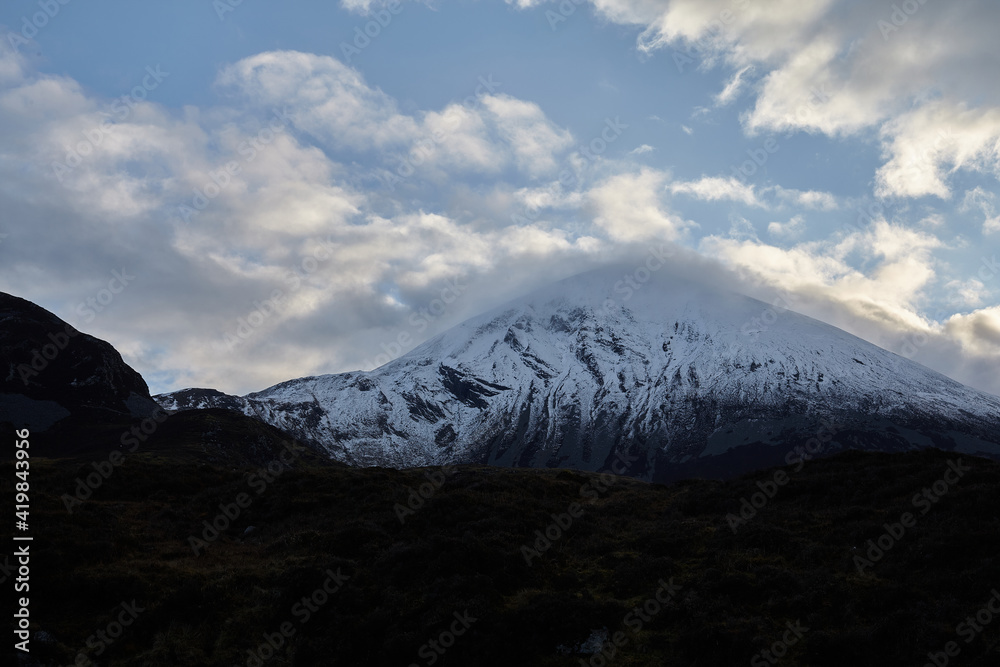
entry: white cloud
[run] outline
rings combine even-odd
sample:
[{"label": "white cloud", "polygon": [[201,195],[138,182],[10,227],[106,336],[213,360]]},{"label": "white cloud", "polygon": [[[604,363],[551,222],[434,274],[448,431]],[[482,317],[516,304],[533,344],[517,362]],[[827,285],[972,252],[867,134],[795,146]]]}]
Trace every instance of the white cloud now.
[{"label": "white cloud", "polygon": [[335,148],[350,148],[358,150],[379,149],[401,145],[412,141],[421,135],[415,118],[400,113],[394,100],[381,91],[370,87],[356,70],[331,57],[292,51],[274,51],[251,56],[223,69],[216,80],[220,89],[238,96],[241,102],[251,102],[266,110],[292,108],[295,126],[311,134],[324,143]]},{"label": "white cloud", "polygon": [[655,148],[647,144],[643,144],[628,152],[631,155],[638,155],[651,152],[655,150]]},{"label": "white cloud", "polygon": [[743,216],[732,214],[730,216],[730,228],[728,234],[728,239],[741,240],[758,241],[759,239],[756,228],[752,222]]},{"label": "white cloud", "polygon": [[668,174],[644,167],[638,174],[622,174],[607,179],[591,189],[587,195],[594,212],[594,221],[613,241],[630,242],[657,239],[671,241],[678,239],[690,225],[666,209],[661,197]]},{"label": "white cloud", "polygon": [[545,4],[551,0],[505,0],[506,4],[514,6],[519,9],[528,9]]},{"label": "white cloud", "polygon": [[891,159],[878,170],[877,194],[914,197],[933,195],[946,199],[951,197],[951,190],[946,181],[948,174],[964,168],[972,171],[1000,173],[1000,108],[968,110],[963,104],[950,104],[942,101],[928,103],[887,123],[882,130],[886,155]]},{"label": "white cloud", "polygon": [[554,181],[548,185],[541,187],[520,188],[513,193],[514,199],[528,209],[559,208],[579,208],[584,200],[584,196],[581,192],[569,190],[558,181]]},{"label": "white cloud", "polygon": [[780,186],[774,186],[775,193],[782,199],[793,203],[804,208],[823,211],[827,211],[836,210],[839,206],[837,199],[833,194],[827,192],[817,191],[805,191],[793,189],[787,189]]},{"label": "white cloud", "polygon": [[504,150],[492,139],[486,120],[475,110],[459,104],[451,104],[441,112],[428,112],[424,120],[425,136],[415,141],[409,153],[411,162],[426,162],[486,172],[492,172],[502,168],[507,160]]},{"label": "white cloud", "polygon": [[960,381],[1000,395],[996,351],[1000,342],[1000,307],[990,306],[966,314],[952,314],[954,305],[974,305],[989,289],[984,281],[997,279],[996,258],[985,259],[977,274],[984,280],[949,281],[945,287],[953,296],[930,317],[922,312],[922,305],[938,279],[937,262],[933,253],[944,245],[932,235],[877,219],[866,229],[854,231],[837,239],[799,243],[789,248],[781,248],[752,239],[736,239],[713,236],[703,239],[699,246],[702,253],[715,256],[745,276],[743,285],[760,285],[750,291],[771,302],[777,292],[782,306],[826,321],[885,348],[935,368]]},{"label": "white cloud", "polygon": [[[0,71],[11,80],[0,94],[0,209],[19,220],[17,233],[4,240],[3,250],[18,252],[0,279],[0,288],[40,301],[65,300],[64,318],[121,346],[154,384],[215,386],[232,391],[249,391],[290,377],[356,368],[365,356],[374,356],[386,330],[409,330],[406,318],[454,276],[499,275],[507,280],[485,280],[516,290],[510,267],[530,261],[563,276],[602,248],[607,240],[545,222],[515,226],[503,215],[485,225],[463,223],[456,217],[427,209],[392,190],[359,186],[378,169],[361,174],[354,156],[367,151],[369,166],[423,149],[419,169],[457,183],[468,170],[493,173],[506,166],[519,167],[522,180],[553,170],[557,154],[570,148],[572,135],[552,124],[537,105],[503,95],[483,95],[475,105],[451,105],[441,110],[405,115],[393,99],[367,84],[357,72],[332,58],[290,51],[256,55],[224,68],[217,79],[229,105],[174,113],[152,102],[140,102],[105,135],[80,164],[57,180],[51,166],[111,114],[111,102],[90,96],[72,79],[23,72],[14,56],[0,54]],[[97,290],[111,269],[124,268],[137,277],[106,314],[91,322],[81,321],[73,306]],[[282,303],[246,341],[226,351],[220,343],[277,292]],[[579,191],[556,189],[545,205],[571,209],[583,201]],[[470,298],[448,315],[454,318],[476,314],[481,302]],[[337,158],[351,155],[350,168]],[[274,109],[288,118],[277,123]]]},{"label": "white cloud", "polygon": [[951,303],[964,306],[976,306],[982,304],[984,298],[988,292],[984,283],[980,280],[973,278],[964,281],[954,280],[948,282],[944,285],[952,293]]},{"label": "white cloud", "polygon": [[996,232],[1000,232],[1000,215],[997,214],[995,193],[985,191],[983,188],[977,186],[976,188],[966,191],[960,210],[964,212],[977,208],[982,212],[985,217],[983,225],[983,233],[988,234]]},{"label": "white cloud", "polygon": [[696,181],[670,183],[669,189],[674,194],[686,194],[705,201],[731,200],[740,202],[749,206],[764,207],[755,194],[753,185],[746,184],[733,177],[726,178],[705,176]]},{"label": "white cloud", "polygon": [[[878,220],[869,229],[856,231],[837,241],[805,242],[786,249],[753,241],[707,237],[701,241],[701,249],[776,286],[837,304],[852,319],[839,321],[836,325],[857,331],[858,323],[892,323],[898,329],[926,325],[917,311],[923,289],[933,281],[936,275],[932,250],[941,246],[941,242],[932,236]],[[851,254],[858,254],[872,266],[863,272],[848,261]]]},{"label": "white cloud", "polygon": [[993,357],[1000,348],[1000,305],[974,311],[966,315],[957,314],[948,319],[945,325],[945,332],[957,340],[964,349],[977,355]]},{"label": "white cloud", "polygon": [[715,96],[715,102],[716,106],[726,106],[735,100],[739,95],[742,89],[744,83],[743,78],[746,73],[753,70],[753,65],[746,65],[734,74],[721,92]]},{"label": "white cloud", "polygon": [[[109,102],[87,93],[73,79],[35,74],[12,56],[0,57],[0,210],[20,224],[2,246],[10,270],[0,277],[0,288],[41,300],[60,300],[71,321],[75,303],[96,291],[110,269],[137,263],[137,280],[102,320],[73,323],[112,340],[161,385],[208,385],[244,392],[293,376],[353,369],[404,330],[417,339],[544,280],[578,271],[634,242],[684,239],[695,225],[670,209],[670,194],[752,206],[830,211],[850,207],[828,192],[755,186],[726,177],[672,183],[666,172],[608,158],[589,163],[573,151],[573,135],[554,124],[537,104],[502,94],[481,95],[474,104],[404,112],[396,101],[334,58],[291,52],[272,52],[250,57],[222,70],[218,89],[229,97],[218,107],[176,111],[142,101],[60,185],[50,166],[109,115]],[[772,3],[773,15],[749,2],[715,38],[703,25],[731,3],[645,2],[621,3],[623,18],[649,16],[643,45],[673,31],[681,42],[705,36],[735,73],[752,64],[764,77],[744,121],[748,129],[806,130],[840,135],[868,128],[885,143],[886,163],[878,177],[889,195],[950,194],[955,170],[987,172],[996,169],[996,114],[991,90],[960,104],[960,87],[917,101],[906,97],[912,82],[885,83],[882,73],[864,72],[840,40],[844,17],[824,14],[831,3]],[[996,285],[969,277],[940,284],[940,221],[928,215],[913,228],[879,219],[864,231],[798,243],[805,218],[793,209],[789,221],[767,225],[776,245],[761,242],[750,222],[732,215],[731,237],[704,239],[699,250],[798,296],[798,308],[892,349],[910,332],[932,336],[918,358],[969,382],[1000,389],[987,354],[995,354],[996,308],[985,307],[970,314],[928,318],[921,309],[933,287],[952,292],[969,308],[983,304]],[[412,331],[406,318],[457,275],[479,289],[426,331]],[[277,289],[286,305],[243,344],[224,354],[212,345]],[[955,58],[950,45],[931,40],[929,51],[915,50],[903,31],[892,36],[889,72],[919,72],[904,56],[919,62],[940,50]],[[229,160],[241,167],[199,213],[184,221],[177,208],[212,183]],[[285,106],[292,123],[248,159],[239,149]],[[965,194],[966,209],[984,212],[984,232],[997,231],[995,194],[978,187]],[[404,158],[417,168],[396,190],[371,185],[375,174],[395,169]],[[511,222],[510,213],[527,209],[545,213]],[[571,185],[554,180],[561,166],[573,174]],[[669,4],[674,22],[656,24]],[[487,174],[489,187],[466,176]],[[934,146],[939,127],[951,132]],[[810,100],[811,86],[826,88]]]},{"label": "white cloud", "polygon": [[742,116],[748,133],[805,131],[841,137],[877,130],[882,138],[886,161],[877,174],[877,195],[905,197],[950,196],[949,176],[958,169],[1000,175],[1000,88],[995,73],[1000,65],[1000,55],[995,46],[995,27],[1000,20],[1000,4],[965,0],[919,3],[915,12],[905,12],[894,6],[843,0],[753,2],[749,0],[592,0],[598,11],[611,21],[643,28],[636,46],[647,54],[659,50],[682,66],[708,68],[722,64],[733,72],[717,103],[724,104],[737,97],[748,66],[762,73],[752,106]]},{"label": "white cloud", "polygon": [[771,236],[789,238],[795,237],[802,233],[804,218],[800,215],[795,215],[787,223],[775,222],[769,223],[767,228],[768,232]]},{"label": "white cloud", "polygon": [[482,94],[470,104],[452,104],[441,110],[412,115],[402,113],[394,99],[368,84],[358,72],[333,57],[289,51],[258,53],[223,69],[217,79],[219,89],[266,111],[290,109],[294,125],[331,150],[376,151],[394,171],[407,173],[416,165],[429,177],[440,177],[441,168],[461,168],[493,173],[510,163],[532,176],[540,176],[554,169],[558,156],[573,144],[572,134],[549,121],[538,105],[503,94]]},{"label": "white cloud", "polygon": [[[340,0],[340,6],[349,12],[365,15],[371,14],[373,10],[377,11],[381,9],[385,8],[391,4],[391,0]],[[394,0],[401,5],[406,2],[410,2],[414,0]]]},{"label": "white cloud", "polygon": [[572,135],[567,131],[559,128],[550,122],[537,104],[516,99],[507,95],[484,96],[483,103],[486,109],[493,115],[500,133],[507,141],[512,150],[518,165],[522,170],[531,175],[540,175],[553,170],[557,166],[556,155],[570,147],[573,142]]}]

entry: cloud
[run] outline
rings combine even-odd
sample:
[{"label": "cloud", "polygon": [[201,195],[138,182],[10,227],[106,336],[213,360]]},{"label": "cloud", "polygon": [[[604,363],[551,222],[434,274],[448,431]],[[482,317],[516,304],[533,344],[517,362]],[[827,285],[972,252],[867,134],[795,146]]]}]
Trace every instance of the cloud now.
[{"label": "cloud", "polygon": [[740,202],[749,206],[764,207],[755,194],[753,185],[748,185],[735,178],[707,177],[694,181],[670,183],[669,190],[674,194],[686,194],[705,201],[711,201],[728,200]]},{"label": "cloud", "polygon": [[643,144],[628,152],[631,155],[638,155],[651,152],[655,150],[655,148],[647,144]]},{"label": "cloud", "polygon": [[839,206],[837,199],[833,194],[827,192],[817,191],[805,191],[793,189],[787,189],[780,186],[774,186],[774,190],[778,197],[784,200],[795,204],[804,208],[815,210],[826,211],[836,210]]},{"label": "cloud", "polygon": [[745,74],[753,69],[753,65],[746,65],[734,74],[721,92],[715,96],[715,106],[726,106],[735,100],[739,95],[743,86],[743,78]]},{"label": "cloud", "polygon": [[[509,167],[518,192],[559,164],[572,144],[572,134],[549,121],[538,105],[487,91],[468,102],[415,113],[402,113],[397,103],[343,63],[325,56],[283,51],[259,54],[220,69],[217,82],[223,105],[173,112],[151,101],[135,101],[125,114],[115,114],[116,102],[88,95],[75,80],[32,72],[15,54],[0,53],[0,70],[8,81],[0,96],[0,208],[19,223],[0,247],[8,270],[0,279],[0,288],[39,301],[76,325],[118,345],[156,388],[211,385],[230,391],[250,391],[290,377],[355,368],[401,331],[411,331],[415,340],[482,308],[478,298],[467,299],[417,332],[407,320],[450,281],[488,276],[478,293],[513,296],[522,280],[511,268],[532,260],[538,275],[564,276],[603,248],[608,240],[542,220],[515,226],[506,214],[477,225],[443,212],[451,188],[471,170],[490,174]],[[75,308],[122,267],[136,278],[106,311],[86,319]],[[382,186],[374,177],[404,155],[416,170],[393,190]],[[101,136],[78,164],[59,172],[51,165],[67,162],[67,150],[85,146],[88,136]],[[561,190],[546,205],[571,208],[583,202],[579,191]]]},{"label": "cloud", "polygon": [[[700,247],[707,252],[784,288],[812,294],[821,294],[838,302],[858,318],[893,321],[900,325],[912,326],[921,322],[917,306],[923,290],[936,278],[932,251],[943,244],[934,236],[880,220],[867,229],[855,231],[836,240],[804,242],[787,249],[756,242],[709,237],[702,240]],[[849,260],[854,254],[871,267],[863,271]]]},{"label": "cloud", "polygon": [[1000,305],[974,311],[966,315],[957,314],[948,319],[945,323],[945,332],[958,341],[962,348],[978,355],[989,356],[994,356],[1000,347]]},{"label": "cloud", "polygon": [[771,236],[788,238],[797,236],[802,233],[804,220],[802,215],[795,215],[787,223],[775,222],[769,223],[767,228],[768,232]]},{"label": "cloud", "polygon": [[988,292],[984,283],[980,280],[974,278],[963,281],[953,280],[945,284],[945,288],[951,291],[952,295],[951,302],[965,306],[976,306],[982,304],[984,298]]},{"label": "cloud", "polygon": [[485,96],[483,103],[485,107],[493,116],[500,134],[506,139],[513,152],[518,166],[527,173],[533,175],[540,175],[553,170],[557,165],[556,155],[570,147],[573,142],[572,135],[568,131],[558,128],[546,118],[544,113],[537,104],[520,100],[506,95]]},{"label": "cloud", "polygon": [[[382,9],[393,3],[392,0],[340,0],[340,6],[348,12],[364,15],[369,15],[374,10]],[[407,0],[395,0],[398,4],[402,4]]]},{"label": "cloud", "polygon": [[876,193],[881,196],[897,196],[916,197],[932,195],[945,199],[951,198],[951,189],[946,181],[948,175],[962,169],[971,171],[1000,174],[1000,108],[969,110],[962,104],[953,104],[940,101],[925,104],[918,109],[900,116],[883,126],[884,153],[890,158],[878,171]]},{"label": "cloud", "polygon": [[417,119],[400,113],[394,100],[380,90],[371,88],[357,71],[332,57],[292,51],[274,51],[251,56],[222,69],[217,78],[217,85],[222,92],[238,97],[240,102],[249,102],[267,111],[292,108],[295,126],[334,148],[349,148],[358,150],[383,149],[411,142],[421,134]]},{"label": "cloud", "polygon": [[218,89],[240,103],[251,103],[261,112],[290,109],[293,125],[330,151],[376,152],[390,169],[404,176],[417,167],[426,178],[441,178],[442,169],[457,168],[493,173],[511,164],[531,176],[540,176],[553,170],[559,157],[573,144],[572,134],[549,121],[538,105],[495,91],[500,82],[469,83],[479,93],[461,104],[451,104],[439,111],[430,110],[414,115],[402,113],[394,99],[368,84],[358,71],[332,57],[291,51],[277,51],[254,55],[222,69],[217,79]]},{"label": "cloud", "polygon": [[878,219],[869,226],[828,240],[802,242],[785,249],[753,239],[706,237],[699,244],[700,253],[718,258],[744,276],[743,284],[752,294],[771,302],[777,295],[782,306],[821,319],[885,348],[944,371],[960,381],[1000,394],[1000,383],[996,378],[996,351],[1000,333],[1000,307],[982,308],[966,315],[953,313],[950,306],[963,300],[969,305],[985,293],[985,280],[996,280],[997,273],[995,257],[978,272],[982,280],[950,281],[944,286],[954,293],[949,304],[938,309],[932,317],[922,314],[921,306],[938,279],[937,262],[933,253],[944,244],[932,235]]},{"label": "cloud", "polygon": [[976,188],[966,191],[960,209],[963,213],[978,207],[985,217],[983,224],[983,234],[990,234],[996,232],[1000,232],[1000,215],[997,214],[996,205],[996,195],[977,186]]},{"label": "cloud", "polygon": [[637,173],[622,174],[607,179],[589,190],[587,196],[593,211],[595,225],[607,233],[612,240],[626,243],[652,239],[671,241],[678,239],[690,225],[668,210],[660,197],[668,177],[666,173],[646,168]]},{"label": "cloud", "polygon": [[[896,351],[913,336],[927,336],[915,358],[964,380],[1000,391],[991,351],[996,313],[987,304],[997,285],[983,274],[963,275],[945,263],[946,252],[970,239],[943,240],[951,221],[925,206],[895,209],[896,216],[821,239],[820,213],[853,209],[850,197],[819,190],[753,185],[726,176],[674,182],[669,172],[605,155],[593,160],[574,150],[575,139],[537,104],[470,81],[467,99],[420,111],[406,107],[334,57],[277,50],[251,56],[219,70],[217,105],[173,109],[157,104],[155,91],[119,116],[112,100],[92,95],[71,78],[37,73],[15,54],[0,54],[0,211],[17,225],[3,230],[1,288],[37,300],[85,330],[109,339],[160,389],[202,384],[241,393],[296,376],[352,370],[395,348],[403,332],[415,343],[530,287],[592,267],[651,240],[696,244],[707,280],[721,262],[795,298],[795,307]],[[961,175],[992,173],[996,163],[993,92],[963,98],[961,85],[917,98],[913,81],[885,82],[882,72],[865,72],[854,54],[869,48],[893,54],[885,67],[927,81],[903,56],[919,61],[939,52],[956,59],[954,47],[932,40],[916,51],[910,35],[927,35],[911,22],[882,46],[872,15],[862,4],[794,3],[658,2],[599,3],[611,14],[640,26],[644,48],[680,48],[714,61],[745,82],[729,104],[746,104],[741,119],[745,131],[815,132],[881,146],[885,152],[877,183],[888,197],[962,193],[964,210],[984,213],[983,233],[997,231],[995,194],[986,185],[955,185]],[[93,321],[86,321],[75,306],[102,288],[112,268],[135,272],[136,281]],[[680,212],[689,199],[721,203],[731,234],[691,240],[698,227]],[[759,240],[753,222],[729,211],[729,202],[780,212],[767,227],[769,244]],[[63,173],[53,169],[109,119],[111,128],[77,165]],[[412,319],[456,280],[465,295],[434,318]],[[946,291],[958,304],[933,315],[925,311]],[[847,44],[851,23],[863,24],[873,35]],[[744,87],[752,64],[755,87]],[[633,155],[650,153],[642,143]]]},{"label": "cloud", "polygon": [[720,106],[736,100],[749,67],[760,73],[752,105],[741,115],[747,133],[808,131],[833,137],[868,136],[873,129],[882,138],[885,162],[877,173],[877,195],[884,197],[951,196],[949,177],[958,170],[1000,175],[1000,91],[995,74],[1000,62],[993,28],[1000,19],[1000,5],[972,0],[919,3],[905,8],[846,0],[751,2],[747,0],[592,0],[599,13],[612,22],[642,28],[636,47],[649,55],[659,51],[682,67],[698,63],[702,69],[721,66],[733,72],[716,101]]}]

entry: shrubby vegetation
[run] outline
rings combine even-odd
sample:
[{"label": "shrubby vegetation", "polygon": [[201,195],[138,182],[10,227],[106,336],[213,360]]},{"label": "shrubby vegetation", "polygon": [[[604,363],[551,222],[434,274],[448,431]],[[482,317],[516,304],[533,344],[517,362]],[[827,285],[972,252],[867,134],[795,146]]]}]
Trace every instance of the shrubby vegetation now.
[{"label": "shrubby vegetation", "polygon": [[[913,511],[912,496],[939,479],[954,455],[937,451],[881,455],[852,452],[808,463],[734,533],[725,517],[775,475],[770,470],[728,482],[690,481],[661,486],[570,471],[459,467],[403,522],[393,508],[428,479],[427,470],[348,469],[305,455],[258,493],[247,482],[279,447],[260,433],[245,434],[219,414],[167,421],[150,446],[137,451],[70,515],[61,500],[96,456],[34,460],[32,616],[49,639],[32,643],[32,655],[44,665],[69,665],[82,653],[98,665],[255,665],[352,665],[503,665],[578,666],[592,656],[579,652],[596,632],[625,638],[606,663],[623,666],[772,664],[759,656],[780,641],[792,622],[809,629],[793,643],[780,648],[782,665],[920,665],[951,640],[962,648],[955,665],[995,665],[1000,654],[1000,616],[967,644],[955,627],[984,606],[1000,583],[1000,465],[966,456],[970,471],[879,560],[859,574],[855,558],[905,511]],[[132,599],[145,611],[98,656],[85,642]],[[188,541],[243,492],[253,500],[197,557]],[[528,564],[524,551],[574,502],[584,511]],[[235,466],[215,454],[248,437],[256,448]],[[320,605],[314,593],[338,570],[347,580]],[[679,586],[668,604],[649,614],[661,580]],[[14,475],[7,462],[2,479],[5,488]],[[580,489],[602,487],[596,499]],[[476,621],[454,626],[461,614]]]}]

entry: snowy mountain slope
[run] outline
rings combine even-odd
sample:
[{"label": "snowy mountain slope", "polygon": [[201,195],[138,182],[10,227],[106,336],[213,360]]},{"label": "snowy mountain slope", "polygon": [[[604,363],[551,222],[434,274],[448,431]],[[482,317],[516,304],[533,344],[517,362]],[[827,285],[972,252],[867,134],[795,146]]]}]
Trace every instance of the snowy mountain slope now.
[{"label": "snowy mountain slope", "polygon": [[890,450],[929,446],[1000,456],[1000,398],[977,391],[821,322],[787,311],[778,314],[765,303],[741,295],[722,292],[661,272],[635,290],[623,281],[622,271],[600,270],[562,281],[460,324],[379,369],[291,380],[242,398],[193,389],[155,397],[168,409],[216,406],[235,408],[325,447],[335,459],[357,464],[401,467],[461,462],[606,470],[620,453],[633,457],[627,474],[650,479],[670,479],[687,472],[732,473],[780,462],[791,446],[803,443],[833,423],[838,434],[825,450],[848,446]]}]

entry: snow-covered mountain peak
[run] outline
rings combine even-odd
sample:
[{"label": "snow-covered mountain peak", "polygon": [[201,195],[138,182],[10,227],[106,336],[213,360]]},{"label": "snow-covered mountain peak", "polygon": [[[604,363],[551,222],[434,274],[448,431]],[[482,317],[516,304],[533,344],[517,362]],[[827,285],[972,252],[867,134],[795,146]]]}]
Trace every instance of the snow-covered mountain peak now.
[{"label": "snow-covered mountain peak", "polygon": [[[755,448],[772,457],[785,445],[812,437],[822,419],[839,419],[844,433],[857,432],[853,440],[834,445],[900,448],[933,445],[999,454],[1000,399],[969,388],[822,322],[661,271],[648,274],[604,268],[555,283],[464,322],[377,369],[288,381],[238,400],[245,412],[322,444],[336,458],[354,463],[403,466],[475,461],[504,465],[563,466],[597,470],[622,450],[641,455],[632,475],[668,479],[678,470],[738,451],[745,455]],[[168,407],[183,408],[193,403],[170,396],[161,397]]]}]

